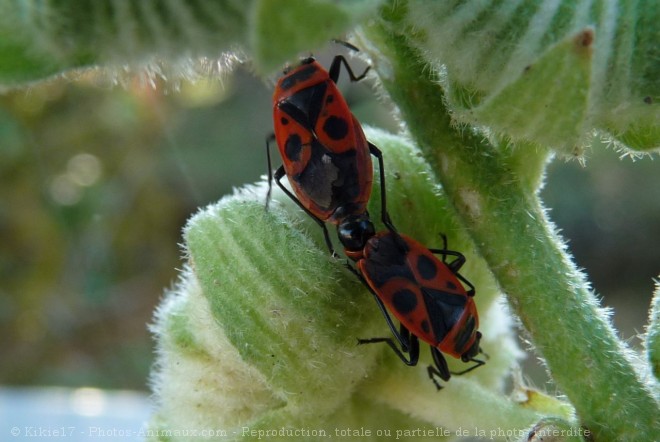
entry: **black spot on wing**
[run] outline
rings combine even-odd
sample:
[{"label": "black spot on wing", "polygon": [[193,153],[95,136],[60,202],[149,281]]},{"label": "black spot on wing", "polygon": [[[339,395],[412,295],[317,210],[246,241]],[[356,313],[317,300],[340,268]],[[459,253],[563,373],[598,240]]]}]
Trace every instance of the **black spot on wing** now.
[{"label": "black spot on wing", "polygon": [[431,280],[435,278],[438,272],[438,269],[435,261],[426,255],[420,254],[418,258],[416,265],[419,273],[423,279],[427,280]]},{"label": "black spot on wing", "polygon": [[331,139],[336,140],[340,140],[346,137],[349,131],[348,123],[345,118],[334,116],[329,116],[324,123],[323,128],[324,133],[328,135]]},{"label": "black spot on wing", "polygon": [[427,287],[422,287],[422,292],[431,323],[432,328],[436,338],[439,343],[456,324],[462,315],[466,305],[467,297]]},{"label": "black spot on wing", "polygon": [[294,133],[290,135],[287,139],[285,143],[285,154],[288,160],[293,161],[299,161],[300,159],[302,148],[302,141],[299,135]]},{"label": "black spot on wing", "polygon": [[417,298],[414,292],[404,288],[395,292],[392,297],[392,304],[394,309],[399,313],[403,315],[409,314],[414,311],[417,306]]}]

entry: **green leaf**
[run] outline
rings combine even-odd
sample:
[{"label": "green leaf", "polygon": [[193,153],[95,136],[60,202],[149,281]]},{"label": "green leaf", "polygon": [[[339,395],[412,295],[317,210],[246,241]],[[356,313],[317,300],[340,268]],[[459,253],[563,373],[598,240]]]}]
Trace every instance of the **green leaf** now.
[{"label": "green leaf", "polygon": [[178,0],[162,1],[86,0],[75,2],[74,8],[71,2],[56,0],[43,1],[23,0],[10,0],[0,4],[0,36],[10,36],[9,40],[0,43],[0,51],[4,52],[0,72],[0,85],[11,85],[41,79],[45,76],[85,67],[100,66],[112,69],[130,67],[136,68],[158,65],[164,77],[181,78],[192,74],[190,68],[191,60],[206,58],[227,63],[228,55],[246,46],[248,17],[254,2],[249,0]]},{"label": "green leaf", "polygon": [[[251,55],[258,70],[268,74],[301,53],[316,49],[334,38],[340,38],[361,20],[374,15],[382,0],[339,1],[321,0],[151,0],[137,1],[113,0],[87,0],[76,2],[74,9],[70,2],[55,0],[39,2],[32,0],[9,0],[0,5],[0,36],[5,36],[0,43],[0,86],[12,86],[73,69],[96,66],[114,69],[129,67],[136,69],[150,68],[152,73],[168,79],[175,79],[208,73],[208,65],[224,67],[236,59]],[[196,69],[198,59],[211,60]]]},{"label": "green leaf", "polygon": [[408,26],[407,36],[433,68],[443,73],[442,80],[455,117],[460,121],[488,126],[515,138],[549,146],[565,154],[580,155],[593,130],[609,133],[631,149],[648,150],[659,148],[657,129],[660,118],[660,54],[659,50],[660,34],[660,2],[645,0],[614,3],[601,0],[586,3],[569,0],[550,2],[505,0],[500,2],[460,1],[427,2],[420,0],[398,3],[404,10],[399,27]]},{"label": "green leaf", "polygon": [[[580,155],[580,139],[587,131],[585,127],[589,103],[588,94],[591,73],[593,29],[586,30],[561,42],[549,50],[532,64],[526,66],[516,80],[508,84],[496,94],[485,99],[480,105],[469,112],[476,119],[472,122],[479,122],[516,139],[528,139],[572,155]],[[459,118],[466,120],[466,117],[459,114]]]},{"label": "green leaf", "polygon": [[0,31],[0,90],[16,86],[31,80],[42,79],[60,72],[61,70],[57,60],[50,59],[47,54],[40,54],[32,50],[22,41],[17,39],[5,32]]},{"label": "green leaf", "polygon": [[[644,122],[649,119],[647,114],[639,121],[633,123],[621,133],[612,133],[617,146],[628,150],[640,152],[658,152],[660,149],[660,124],[657,122]],[[654,114],[649,104],[649,114]]]},{"label": "green leaf", "polygon": [[333,38],[339,38],[348,31],[359,20],[364,18],[369,14],[374,14],[382,0],[337,1],[319,0],[259,0],[255,6],[251,36],[251,49],[259,70],[268,73],[278,68],[286,61],[304,51],[309,51],[324,45]]}]

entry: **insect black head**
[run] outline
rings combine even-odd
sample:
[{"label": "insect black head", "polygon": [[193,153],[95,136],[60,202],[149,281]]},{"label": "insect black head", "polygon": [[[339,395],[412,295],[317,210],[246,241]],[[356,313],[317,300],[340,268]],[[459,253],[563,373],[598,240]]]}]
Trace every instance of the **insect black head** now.
[{"label": "insect black head", "polygon": [[358,215],[351,215],[345,218],[338,224],[337,229],[339,240],[347,251],[357,251],[363,249],[369,239],[375,235],[375,228],[367,213]]},{"label": "insect black head", "polygon": [[289,65],[284,68],[283,73],[285,75],[292,71],[295,68],[304,65],[313,63],[315,60],[315,58],[310,56],[301,60],[298,66],[291,66]]}]

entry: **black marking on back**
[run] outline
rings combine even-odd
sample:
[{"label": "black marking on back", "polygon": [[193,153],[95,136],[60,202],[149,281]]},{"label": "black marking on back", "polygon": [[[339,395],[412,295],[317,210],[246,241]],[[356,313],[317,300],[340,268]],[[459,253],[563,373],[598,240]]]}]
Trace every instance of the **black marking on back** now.
[{"label": "black marking on back", "polygon": [[435,278],[438,272],[437,266],[434,260],[423,254],[420,254],[417,260],[416,266],[419,273],[423,279],[427,280],[431,280]]},{"label": "black marking on back", "polygon": [[344,118],[331,115],[326,120],[323,125],[323,130],[331,139],[336,140],[340,140],[346,137],[349,131],[348,122]]},{"label": "black marking on back", "polygon": [[384,236],[378,237],[377,241],[371,240],[371,251],[368,258],[365,263],[365,270],[371,280],[376,287],[380,287],[386,283],[392,278],[398,277],[406,279],[417,285],[415,277],[407,263],[406,258],[409,249],[401,250],[399,245],[395,240],[392,233]]},{"label": "black marking on back", "polygon": [[314,140],[311,145],[311,155],[304,170],[299,174],[293,177],[300,185],[311,199],[324,210],[335,209],[339,206],[351,203],[357,198],[360,192],[356,160],[356,150],[350,150],[339,154],[331,152],[320,143]]},{"label": "black marking on back", "polygon": [[417,305],[417,298],[414,292],[404,288],[395,292],[392,297],[392,303],[393,307],[396,311],[402,315],[405,315],[412,312],[416,309]]},{"label": "black marking on back", "polygon": [[293,161],[299,161],[300,159],[302,148],[302,140],[299,135],[295,133],[290,135],[286,140],[285,145],[285,154],[288,160]]},{"label": "black marking on back", "polygon": [[286,99],[279,102],[277,107],[284,112],[306,129],[313,132],[322,108],[324,104],[323,100],[327,87],[327,83],[320,83],[297,92]]},{"label": "black marking on back", "polygon": [[464,312],[467,300],[467,296],[463,296],[427,287],[422,287],[422,292],[433,330],[433,331],[438,342],[442,341],[449,332],[456,324]]},{"label": "black marking on back", "polygon": [[281,117],[280,122],[283,125],[288,125],[289,121],[287,118],[283,117]]},{"label": "black marking on back", "polygon": [[314,75],[317,70],[317,67],[313,65],[309,65],[299,70],[294,73],[288,75],[281,80],[280,85],[281,90],[287,90],[294,86],[296,83],[305,81]]}]

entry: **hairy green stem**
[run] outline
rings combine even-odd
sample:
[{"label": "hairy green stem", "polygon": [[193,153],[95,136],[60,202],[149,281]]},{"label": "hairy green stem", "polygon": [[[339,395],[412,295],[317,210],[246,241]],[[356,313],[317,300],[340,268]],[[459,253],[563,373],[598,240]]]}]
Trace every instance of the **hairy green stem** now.
[{"label": "hairy green stem", "polygon": [[660,381],[660,281],[656,281],[656,288],[653,297],[650,310],[649,321],[646,337],[646,348],[647,358],[653,374],[658,381]]},{"label": "hairy green stem", "polygon": [[549,221],[533,189],[523,180],[513,164],[507,164],[511,154],[492,145],[483,134],[466,128],[460,130],[454,127],[434,72],[425,65],[403,35],[408,29],[402,29],[397,19],[397,6],[384,12],[390,16],[385,21],[369,25],[364,31],[367,39],[361,47],[374,55],[372,65],[392,99],[398,106],[411,133],[438,176],[450,200],[503,289],[538,350],[544,357],[555,381],[574,405],[581,423],[594,432],[596,440],[660,440],[660,411],[649,390],[637,376],[625,345],[616,338],[615,333],[583,276],[575,267]]}]

